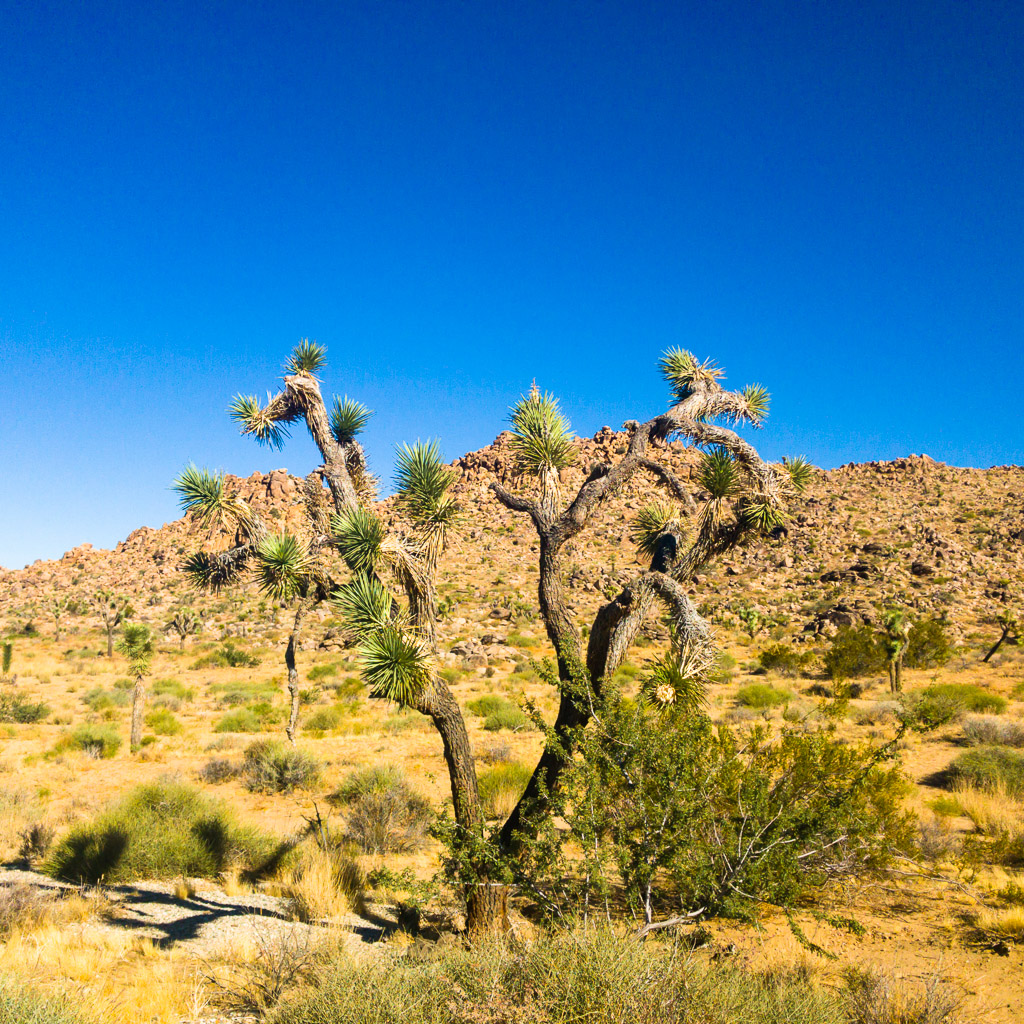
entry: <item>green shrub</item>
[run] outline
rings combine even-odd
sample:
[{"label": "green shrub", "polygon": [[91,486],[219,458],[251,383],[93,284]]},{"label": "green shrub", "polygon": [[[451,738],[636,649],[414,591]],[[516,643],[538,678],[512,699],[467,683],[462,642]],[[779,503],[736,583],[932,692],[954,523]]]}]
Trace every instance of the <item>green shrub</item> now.
[{"label": "green shrub", "polygon": [[0,983],[0,1024],[84,1024],[85,1020],[74,1007],[72,997],[65,995],[53,997],[44,997],[23,986],[12,978],[1,978]]},{"label": "green shrub", "polygon": [[194,691],[175,678],[164,678],[155,681],[150,685],[151,693],[155,696],[170,696],[186,703],[193,699]]},{"label": "green shrub", "polygon": [[273,681],[230,681],[232,682],[215,684],[210,688],[212,693],[220,693],[222,702],[231,707],[257,701],[269,701],[278,695],[278,687]]},{"label": "green shrub", "polygon": [[499,731],[504,730],[517,731],[528,731],[535,728],[534,722],[516,705],[509,703],[507,706],[493,712],[486,717],[483,724],[483,728],[488,731]]},{"label": "green shrub", "polygon": [[379,854],[414,850],[422,845],[434,815],[428,801],[410,786],[401,770],[392,766],[374,766],[352,772],[330,799],[343,806],[345,813],[345,837],[365,852]]},{"label": "green shrub", "polygon": [[220,667],[256,667],[261,663],[261,659],[255,655],[238,648],[234,642],[226,641],[219,650],[214,651],[199,658],[191,666],[193,670]]},{"label": "green shrub", "polygon": [[959,717],[963,711],[963,704],[951,694],[939,692],[930,692],[926,690],[904,695],[898,703],[897,714],[901,721],[916,731],[926,732],[945,725]]},{"label": "green shrub", "polygon": [[0,694],[0,723],[33,724],[43,720],[50,714],[50,707],[44,702],[33,702],[22,694]]},{"label": "green shrub", "polygon": [[121,744],[121,738],[112,726],[102,726],[89,723],[83,723],[71,732],[63,735],[56,744],[55,753],[61,753],[73,750],[80,750],[93,757],[100,758],[111,758],[116,754]]},{"label": "green shrub", "polygon": [[793,699],[793,695],[790,691],[777,689],[769,684],[761,683],[753,683],[740,688],[737,692],[737,702],[742,706],[758,709],[772,708],[789,703]]},{"label": "green shrub", "polygon": [[838,631],[824,657],[825,668],[831,678],[836,681],[849,678],[854,678],[877,674],[887,671],[887,658],[884,645],[878,635],[868,626],[842,628]]},{"label": "green shrub", "polygon": [[1004,789],[1010,796],[1024,796],[1024,753],[1005,747],[978,747],[959,755],[952,763],[947,774],[952,783],[961,782],[983,789]]},{"label": "green shrub", "polygon": [[258,733],[264,729],[264,724],[260,717],[250,708],[238,708],[224,714],[214,727],[214,731],[220,733]]},{"label": "green shrub", "polygon": [[479,775],[479,792],[484,814],[487,819],[506,818],[521,798],[532,775],[532,770],[519,762],[505,762],[496,765]]},{"label": "green shrub", "polygon": [[324,663],[324,664],[313,666],[307,673],[307,680],[313,682],[335,676],[339,669],[338,663]]},{"label": "green shrub", "polygon": [[130,697],[127,691],[121,689],[107,690],[100,688],[95,688],[86,692],[81,698],[84,704],[94,712],[98,712],[114,707],[127,705],[130,701]]},{"label": "green shrub", "polygon": [[943,683],[930,686],[920,692],[925,696],[946,698],[957,703],[962,709],[974,713],[1002,713],[1006,707],[1007,700],[974,684],[958,683]]},{"label": "green shrub", "polygon": [[945,665],[952,657],[953,649],[947,633],[945,624],[935,619],[925,619],[913,623],[909,631],[904,657],[905,666],[912,669],[925,669]]},{"label": "green shrub", "polygon": [[184,876],[215,878],[233,862],[251,869],[271,856],[277,843],[252,828],[239,826],[226,808],[191,787],[171,782],[161,782],[138,787],[90,822],[74,826],[54,847],[43,868],[50,876],[78,883],[115,883]]},{"label": "green shrub", "polygon": [[308,788],[319,780],[321,769],[319,761],[311,755],[275,740],[257,740],[246,748],[241,772],[246,788],[253,792],[272,793],[286,793],[298,788]]},{"label": "green shrub", "polygon": [[467,707],[472,713],[481,717],[485,717],[514,705],[501,695],[495,694],[488,694],[467,702]]},{"label": "green shrub", "polygon": [[759,665],[765,672],[774,672],[783,676],[792,677],[798,676],[810,666],[814,659],[813,652],[798,652],[790,645],[783,643],[778,643],[767,646],[759,655]]},{"label": "green shrub", "polygon": [[157,708],[147,713],[145,717],[146,724],[158,735],[170,736],[180,734],[183,728],[181,723],[168,708]]},{"label": "green shrub", "polygon": [[328,732],[338,728],[346,716],[345,708],[335,705],[334,706],[319,708],[305,719],[303,726],[304,731],[320,733]]},{"label": "green shrub", "polygon": [[981,715],[968,718],[963,727],[964,737],[968,743],[975,746],[992,745],[999,745],[1019,748],[1024,747],[1024,723],[1002,719],[992,715]]}]

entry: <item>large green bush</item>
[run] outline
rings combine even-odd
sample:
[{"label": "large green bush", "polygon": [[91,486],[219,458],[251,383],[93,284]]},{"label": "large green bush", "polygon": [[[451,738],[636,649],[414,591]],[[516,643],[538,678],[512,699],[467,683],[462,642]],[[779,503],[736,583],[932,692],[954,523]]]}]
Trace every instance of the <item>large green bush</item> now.
[{"label": "large green bush", "polygon": [[964,782],[983,789],[1003,789],[1012,796],[1024,796],[1024,753],[1006,747],[993,746],[974,748],[958,756],[948,769],[948,776],[954,782]]},{"label": "large green bush", "polygon": [[954,702],[963,710],[975,713],[1002,713],[1006,707],[1007,701],[1002,697],[974,684],[960,683],[942,683],[930,686],[921,691],[922,696],[947,699]]},{"label": "large green bush", "polygon": [[779,690],[768,684],[762,683],[754,683],[740,688],[737,692],[737,702],[742,706],[758,709],[765,709],[775,707],[789,703],[793,697],[792,693],[787,690]]},{"label": "large green bush", "polygon": [[73,750],[78,750],[96,758],[111,758],[117,753],[122,741],[117,731],[112,726],[83,723],[72,731],[61,736],[56,745],[55,752],[60,753]]},{"label": "large green bush", "polygon": [[842,628],[837,632],[824,656],[825,668],[831,678],[836,681],[884,673],[887,667],[887,658],[885,648],[880,638],[871,627],[867,626]]},{"label": "large green bush", "polygon": [[809,669],[815,659],[813,653],[808,651],[801,652],[794,649],[791,645],[783,643],[775,643],[764,648],[759,655],[759,665],[766,672],[772,672],[789,677],[796,677]]},{"label": "large green bush", "polygon": [[56,844],[43,867],[47,875],[78,883],[119,882],[184,876],[215,878],[233,862],[252,869],[272,855],[277,843],[254,828],[239,826],[224,805],[210,799],[196,789],[178,783],[164,782],[140,786],[91,821],[75,826]]},{"label": "large green bush", "polygon": [[923,619],[913,623],[909,631],[904,657],[905,666],[912,669],[923,669],[943,666],[949,661],[953,653],[953,648],[944,623],[934,619]]},{"label": "large green bush", "polygon": [[50,714],[50,707],[44,702],[34,702],[22,694],[0,694],[0,723],[34,724],[43,720]]}]

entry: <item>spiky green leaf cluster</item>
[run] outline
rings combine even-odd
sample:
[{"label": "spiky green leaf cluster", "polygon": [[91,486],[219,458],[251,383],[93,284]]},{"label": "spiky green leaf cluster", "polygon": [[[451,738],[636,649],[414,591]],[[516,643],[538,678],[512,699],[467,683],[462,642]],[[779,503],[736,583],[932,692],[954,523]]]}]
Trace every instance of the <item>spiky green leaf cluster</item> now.
[{"label": "spiky green leaf cluster", "polygon": [[311,377],[326,364],[326,347],[308,339],[302,339],[296,347],[286,362],[285,369],[288,375],[304,374]]},{"label": "spiky green leaf cluster", "polygon": [[172,488],[178,493],[180,508],[187,513],[191,513],[204,524],[220,516],[225,504],[224,474],[197,467],[194,463],[189,463],[173,483]]},{"label": "spiky green leaf cluster", "polygon": [[659,369],[662,377],[671,387],[674,400],[678,402],[683,401],[692,393],[695,383],[699,382],[710,383],[718,381],[723,375],[723,371],[708,359],[703,363],[698,363],[694,355],[688,351],[676,347],[665,351],[659,362]]},{"label": "spiky green leaf cluster", "polygon": [[739,473],[735,459],[725,448],[716,447],[704,452],[698,472],[699,483],[711,495],[712,499],[722,499],[736,492],[739,482]]},{"label": "spiky green leaf cluster", "polygon": [[291,435],[285,421],[272,419],[254,395],[237,394],[232,401],[228,410],[231,417],[240,427],[242,433],[254,436],[259,444],[275,449],[281,449]]},{"label": "spiky green leaf cluster", "polygon": [[371,687],[371,696],[391,700],[406,706],[413,704],[427,684],[429,677],[427,657],[418,641],[407,633],[397,624],[390,623],[366,635],[359,648],[363,680]]},{"label": "spiky green leaf cluster", "polygon": [[535,385],[527,395],[521,397],[511,411],[512,438],[511,446],[519,471],[529,475],[539,476],[548,470],[558,471],[575,463],[577,454],[573,444],[574,435],[568,420],[560,410],[557,398],[546,392],[541,393]]},{"label": "spiky green leaf cluster", "polygon": [[655,663],[651,674],[644,679],[641,685],[641,697],[652,707],[658,710],[677,710],[687,712],[700,711],[706,703],[707,697],[703,681],[693,676],[684,675],[677,661],[670,655]]},{"label": "spiky green leaf cluster", "polygon": [[378,578],[364,573],[355,576],[334,593],[334,602],[344,621],[346,630],[352,639],[361,642],[369,635],[389,624],[392,619],[393,598]]},{"label": "spiky green leaf cluster", "polygon": [[331,431],[336,441],[342,445],[350,443],[365,427],[372,413],[368,408],[361,403],[346,396],[343,400],[335,396],[330,416],[330,423]]},{"label": "spiky green leaf cluster", "polygon": [[148,669],[155,651],[155,645],[152,632],[147,625],[140,623],[131,623],[124,626],[121,636],[116,644],[116,649],[129,661],[130,669],[134,675],[143,675]]},{"label": "spiky green leaf cluster", "polygon": [[206,552],[197,552],[187,558],[181,568],[189,582],[195,589],[215,592],[237,580],[241,564],[228,561]]},{"label": "spiky green leaf cluster", "polygon": [[649,558],[653,557],[657,548],[658,541],[666,529],[674,521],[674,510],[665,503],[654,501],[641,507],[630,524],[630,538],[642,554]]},{"label": "spiky green leaf cluster", "polygon": [[741,514],[746,526],[759,532],[766,533],[783,524],[785,517],[783,510],[771,502],[758,498],[751,498],[744,503]]},{"label": "spiky green leaf cluster", "polygon": [[459,510],[454,498],[448,493],[455,479],[455,473],[442,462],[439,446],[436,441],[418,441],[413,445],[403,444],[397,448],[395,478],[397,505],[418,529],[429,550],[437,553],[446,545],[451,530],[458,524]]},{"label": "spiky green leaf cluster", "polygon": [[286,533],[269,535],[259,544],[257,563],[255,569],[257,585],[262,592],[276,600],[288,600],[304,590],[310,565],[309,551],[296,536]]},{"label": "spiky green leaf cluster", "polygon": [[770,394],[766,388],[758,383],[745,386],[741,393],[747,408],[747,417],[756,427],[768,416],[770,404]]},{"label": "spiky green leaf cluster", "polygon": [[343,514],[333,516],[331,522],[333,535],[340,554],[348,567],[355,573],[364,573],[373,570],[380,561],[385,532],[384,524],[372,513],[360,507]]},{"label": "spiky green leaf cluster", "polygon": [[803,493],[813,477],[813,465],[803,456],[798,456],[791,459],[784,456],[782,462],[788,473],[791,485],[798,494]]}]

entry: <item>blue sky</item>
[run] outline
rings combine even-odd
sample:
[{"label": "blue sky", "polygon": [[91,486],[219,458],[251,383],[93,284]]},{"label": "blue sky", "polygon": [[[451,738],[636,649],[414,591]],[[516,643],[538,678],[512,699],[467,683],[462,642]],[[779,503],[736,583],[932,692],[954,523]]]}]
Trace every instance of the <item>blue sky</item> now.
[{"label": "blue sky", "polygon": [[138,525],[158,525],[177,516],[170,482],[188,459],[241,474],[283,466],[302,474],[312,466],[312,446],[298,438],[279,454],[240,439],[224,411],[233,393],[272,389],[290,347],[305,335],[328,345],[327,388],[359,398],[377,412],[365,439],[374,468],[388,476],[394,443],[435,435],[449,458],[488,443],[505,424],[507,406],[534,380],[558,394],[580,434],[659,411],[666,395],[653,367],[662,349],[678,344],[723,363],[733,386],[759,380],[773,392],[772,418],[757,440],[768,457],[803,453],[822,466],[922,452],[962,466],[1024,462],[1019,396],[1024,362],[1024,6],[1014,2],[546,2],[170,3],[0,3],[0,348],[4,385],[0,409],[0,564],[13,568],[85,541],[109,547]]}]

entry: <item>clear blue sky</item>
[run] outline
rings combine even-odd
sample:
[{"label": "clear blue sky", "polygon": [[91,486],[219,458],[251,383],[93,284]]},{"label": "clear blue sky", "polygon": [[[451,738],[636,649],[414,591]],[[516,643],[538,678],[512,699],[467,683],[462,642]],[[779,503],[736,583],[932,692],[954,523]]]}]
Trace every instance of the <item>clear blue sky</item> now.
[{"label": "clear blue sky", "polygon": [[534,379],[559,395],[580,434],[656,412],[665,400],[653,367],[660,350],[677,343],[723,363],[734,386],[760,380],[774,393],[772,416],[758,440],[768,457],[803,453],[822,466],[922,452],[961,465],[1024,462],[1020,385],[1024,373],[1024,6],[1017,0],[839,0],[779,3],[586,2],[132,3],[13,3],[0,1],[0,363],[1,564],[12,568],[86,541],[109,547],[139,524],[158,525],[178,515],[169,483],[188,459],[241,474],[283,466],[304,474],[314,458],[305,438],[276,454],[238,437],[224,410],[234,392],[272,389],[289,348],[304,335],[328,345],[327,386],[377,410],[366,440],[373,465],[388,476],[394,442],[436,435],[449,458],[488,443],[504,425],[507,406]]}]

